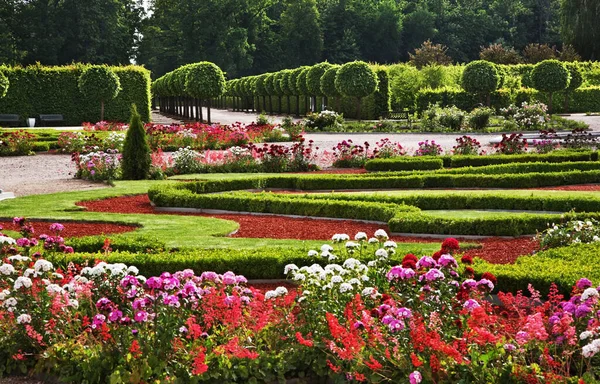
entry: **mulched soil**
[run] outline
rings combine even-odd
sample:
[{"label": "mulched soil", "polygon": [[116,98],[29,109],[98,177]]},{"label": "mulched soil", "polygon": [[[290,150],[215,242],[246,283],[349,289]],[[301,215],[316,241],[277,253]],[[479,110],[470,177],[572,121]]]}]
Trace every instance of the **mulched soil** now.
[{"label": "mulched soil", "polygon": [[[66,227],[61,233],[61,237],[79,237],[96,235],[113,234],[129,232],[136,230],[137,226],[124,225],[108,223],[63,222],[60,222]],[[36,234],[45,234],[54,235],[48,229],[52,222],[31,220],[29,221],[34,227]],[[0,221],[0,226],[7,230],[19,231],[19,226],[13,224],[12,221]]]},{"label": "mulched soil", "polygon": [[548,187],[536,188],[534,189],[543,190],[551,190],[574,191],[600,191],[600,184],[586,184],[584,185],[572,185],[562,186]]},{"label": "mulched soil", "polygon": [[[291,218],[279,216],[263,215],[221,214],[208,214],[161,212],[157,211],[151,206],[147,195],[134,195],[100,200],[80,202],[76,204],[83,207],[90,211],[147,214],[175,214],[210,217],[231,220],[239,223],[241,228],[231,237],[292,239],[305,240],[329,240],[334,233],[345,233],[351,235],[361,231],[371,234],[380,228],[389,232],[387,225],[379,224],[371,224],[347,220],[329,220],[306,218]],[[495,263],[513,263],[518,256],[531,253],[538,248],[537,242],[529,238],[504,239],[500,238],[491,238],[476,241],[468,240],[481,244],[483,248],[469,250],[467,254]],[[430,243],[439,243],[441,239],[426,238],[407,236],[395,236],[391,238],[397,242]]]}]

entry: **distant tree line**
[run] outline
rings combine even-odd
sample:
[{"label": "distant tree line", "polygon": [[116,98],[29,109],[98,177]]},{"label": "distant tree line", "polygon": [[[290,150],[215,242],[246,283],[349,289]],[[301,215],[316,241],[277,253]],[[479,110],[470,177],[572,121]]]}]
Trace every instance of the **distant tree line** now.
[{"label": "distant tree line", "polygon": [[484,48],[488,50],[484,58],[491,60],[527,62],[531,55],[524,50],[531,44],[536,44],[535,53],[540,53],[540,44],[554,51],[555,56],[579,54],[584,61],[600,59],[600,2],[581,0],[230,0],[150,0],[147,11],[140,0],[0,0],[0,64],[31,64],[37,62],[48,65],[78,62],[125,64],[133,60],[151,69],[155,78],[188,63],[209,60],[220,66],[230,78],[313,64],[326,60],[332,63],[343,63],[354,60],[384,63],[407,61],[424,42],[446,47],[444,53],[455,62],[466,62],[479,59]]}]

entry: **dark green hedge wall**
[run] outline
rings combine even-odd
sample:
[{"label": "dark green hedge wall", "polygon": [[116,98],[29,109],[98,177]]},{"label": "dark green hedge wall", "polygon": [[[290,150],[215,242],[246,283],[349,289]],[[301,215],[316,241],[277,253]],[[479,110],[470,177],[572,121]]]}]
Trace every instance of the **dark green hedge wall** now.
[{"label": "dark green hedge wall", "polygon": [[[63,125],[79,125],[83,122],[90,122],[94,123],[100,120],[100,105],[95,101],[86,99],[78,88],[78,77],[86,66],[82,64],[59,67],[29,66],[25,68],[17,67],[0,67],[0,71],[4,72],[9,79],[11,85],[6,96],[0,99],[0,114],[18,114],[24,124],[25,118],[32,117],[38,118],[40,114],[63,114],[64,120]],[[105,120],[112,121],[127,122],[130,117],[131,104],[135,103],[143,121],[150,121],[150,72],[142,67],[134,66],[110,67],[120,79],[122,89],[116,98],[106,103],[105,108]]]}]

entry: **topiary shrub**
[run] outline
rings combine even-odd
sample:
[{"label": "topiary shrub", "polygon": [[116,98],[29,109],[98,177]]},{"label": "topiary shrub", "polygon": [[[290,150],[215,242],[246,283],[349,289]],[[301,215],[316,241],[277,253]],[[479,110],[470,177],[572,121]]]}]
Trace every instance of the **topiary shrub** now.
[{"label": "topiary shrub", "polygon": [[290,96],[294,95],[293,90],[290,86],[289,81],[290,75],[291,77],[292,70],[286,69],[281,71],[280,82],[279,86],[280,86],[282,93],[286,96],[287,100],[287,114],[291,113],[290,107],[291,108]]},{"label": "topiary shrub", "polygon": [[78,88],[86,97],[100,102],[101,106],[101,120],[104,120],[104,112],[105,102],[112,100],[117,96],[121,89],[119,77],[107,66],[91,66],[85,70],[80,76],[78,80]]},{"label": "topiary shrub", "polygon": [[570,79],[570,75],[569,71],[563,63],[557,60],[545,60],[535,65],[531,73],[531,82],[534,88],[539,91],[548,93],[549,97],[549,113],[552,113],[552,101],[553,93],[565,90],[569,85]]},{"label": "topiary shrub", "polygon": [[486,105],[490,106],[490,94],[498,89],[500,82],[500,76],[496,65],[490,62],[482,60],[477,60],[466,65],[462,75],[462,86],[467,92],[481,96],[485,96],[486,100]]},{"label": "topiary shrub", "polygon": [[210,62],[200,62],[190,65],[187,71],[185,83],[185,92],[191,96],[201,99],[208,99],[209,102],[207,110],[208,114],[207,119],[210,125],[210,99],[221,96],[225,91],[225,80],[223,72],[218,66]]},{"label": "topiary shrub", "polygon": [[341,95],[337,89],[335,85],[335,79],[338,71],[340,67],[339,65],[333,65],[328,69],[327,69],[321,77],[320,81],[320,85],[321,93],[327,97],[335,97],[337,100],[337,106],[336,110],[340,111],[339,110],[339,98]]},{"label": "topiary shrub", "polygon": [[288,85],[290,89],[291,94],[296,96],[296,115],[299,116],[300,114],[300,96],[302,95],[301,90],[298,86],[298,80],[302,72],[309,67],[303,66],[292,70],[288,78]]},{"label": "topiary shrub", "polygon": [[146,179],[149,174],[151,163],[151,152],[147,141],[145,129],[137,110],[136,106],[132,105],[130,126],[129,126],[123,146],[122,171],[123,179],[128,180],[139,180]]},{"label": "topiary shrub", "polygon": [[343,95],[349,97],[353,97],[357,99],[357,117],[360,121],[361,115],[360,110],[362,98],[371,94],[377,89],[378,79],[375,73],[367,63],[360,61],[354,61],[341,66],[336,75],[335,84],[338,91]]},{"label": "topiary shrub", "polygon": [[8,78],[1,72],[0,73],[0,98],[4,97],[7,94],[10,83]]},{"label": "topiary shrub", "polygon": [[328,69],[332,67],[332,63],[324,62],[315,65],[311,67],[307,74],[307,80],[306,78],[307,87],[309,94],[315,98],[319,96],[321,97],[325,96],[321,90],[321,78],[326,71]]},{"label": "topiary shrub", "polygon": [[569,86],[565,90],[564,112],[569,112],[569,100],[572,93],[582,85],[583,81],[583,77],[581,72],[577,63],[564,63],[570,75],[570,79]]}]

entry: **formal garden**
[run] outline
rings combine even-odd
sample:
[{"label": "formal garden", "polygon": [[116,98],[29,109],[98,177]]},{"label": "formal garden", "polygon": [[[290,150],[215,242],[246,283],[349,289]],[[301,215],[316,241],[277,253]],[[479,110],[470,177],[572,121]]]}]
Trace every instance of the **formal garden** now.
[{"label": "formal garden", "polygon": [[[550,60],[534,65],[498,65],[483,61],[451,66],[371,65],[357,61],[338,66],[326,64],[228,80],[217,65],[206,62],[185,65],[153,81],[142,66],[0,67],[0,111],[12,111],[22,118],[60,112],[65,125],[77,127],[6,128],[0,129],[0,163],[9,156],[71,155],[75,177],[105,188],[24,196],[0,201],[0,376],[33,375],[42,379],[76,383],[304,382],[309,383],[380,382],[437,383],[596,383],[600,378],[600,270],[600,170],[596,137],[586,124],[555,115],[557,111],[600,112],[595,62],[571,63]],[[305,138],[308,132],[382,132],[375,145],[344,140],[329,149]],[[386,133],[400,131],[451,133],[456,143],[451,150],[425,139],[414,149],[386,137]],[[254,123],[219,124],[211,122],[211,107],[258,114]],[[152,102],[161,113],[183,119],[181,124],[151,123]],[[478,141],[478,132],[496,132],[502,137],[493,144]],[[290,116],[276,125],[268,115],[276,112]]]}]

